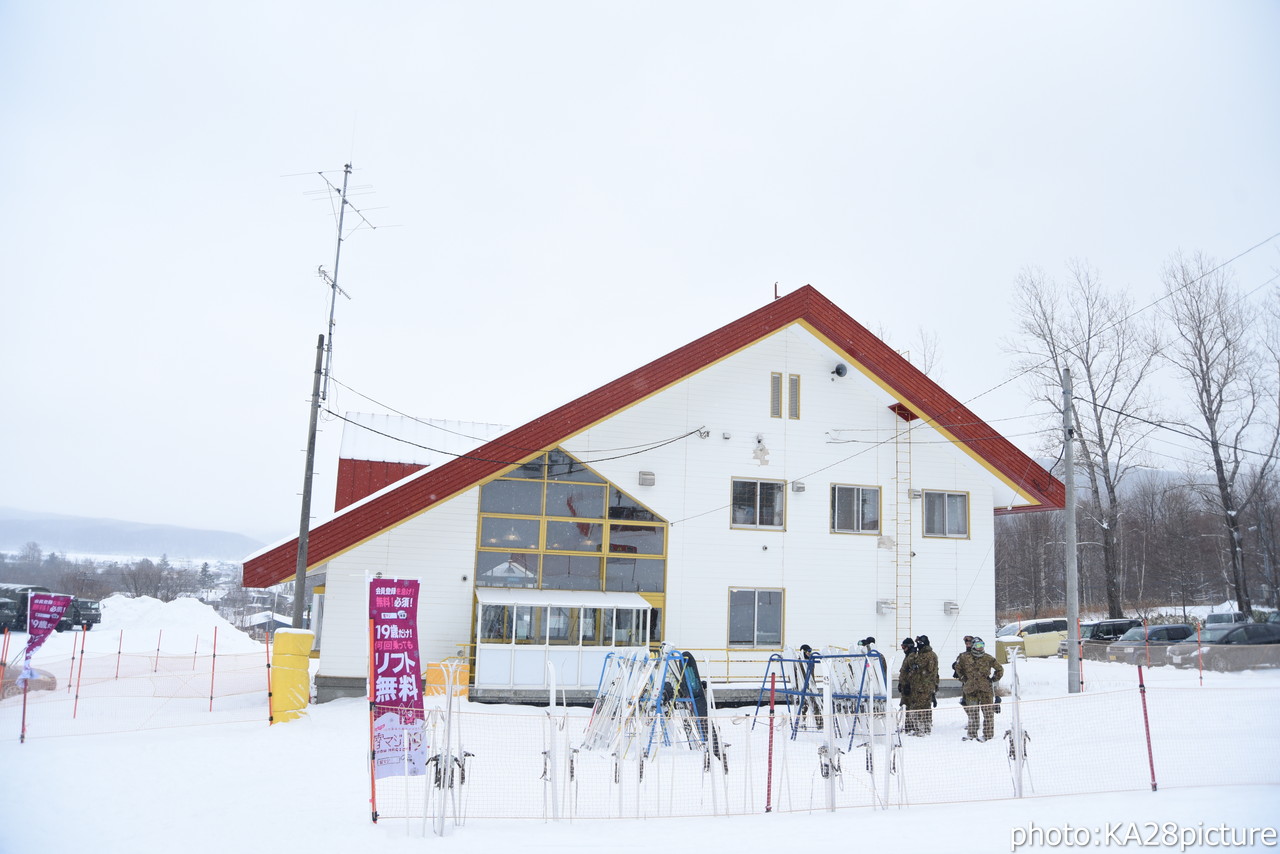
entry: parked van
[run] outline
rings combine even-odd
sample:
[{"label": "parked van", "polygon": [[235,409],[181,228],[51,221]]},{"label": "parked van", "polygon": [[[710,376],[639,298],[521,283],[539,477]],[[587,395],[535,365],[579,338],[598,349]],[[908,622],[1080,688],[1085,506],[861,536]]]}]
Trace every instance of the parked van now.
[{"label": "parked van", "polygon": [[1008,660],[1007,641],[1017,638],[1022,638],[1023,654],[1027,657],[1044,657],[1053,656],[1058,653],[1059,643],[1067,637],[1067,620],[1063,618],[1047,618],[1042,619],[1018,621],[1002,627],[996,632],[997,660],[1004,664]]},{"label": "parked van", "polygon": [[1243,623],[1248,622],[1248,617],[1241,612],[1234,611],[1211,613],[1205,617],[1204,623],[1207,627],[1209,625],[1222,624]]}]

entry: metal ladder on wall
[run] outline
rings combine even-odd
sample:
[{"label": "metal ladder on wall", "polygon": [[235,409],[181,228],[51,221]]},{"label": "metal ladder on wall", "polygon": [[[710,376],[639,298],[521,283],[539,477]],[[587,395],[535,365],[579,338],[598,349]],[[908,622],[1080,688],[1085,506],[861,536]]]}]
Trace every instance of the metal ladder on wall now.
[{"label": "metal ladder on wall", "polygon": [[913,514],[911,478],[911,422],[916,416],[903,407],[901,411],[895,408],[898,418],[895,440],[895,528],[895,632],[894,645],[912,634],[912,556]]}]

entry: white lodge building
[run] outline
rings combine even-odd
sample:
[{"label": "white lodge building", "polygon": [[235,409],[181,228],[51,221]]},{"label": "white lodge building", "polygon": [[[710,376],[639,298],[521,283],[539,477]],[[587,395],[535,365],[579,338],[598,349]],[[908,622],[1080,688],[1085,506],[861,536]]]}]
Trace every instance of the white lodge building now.
[{"label": "white lodge building", "polygon": [[[1065,491],[1055,478],[812,287],[806,286],[590,393],[445,463],[415,470],[397,462],[342,460],[338,492],[353,502],[309,532],[308,573],[324,576],[317,691],[321,700],[364,693],[368,661],[367,579],[375,575],[421,579],[420,633],[426,662],[462,655],[470,659],[473,697],[508,697],[544,687],[550,660],[560,687],[595,688],[607,652],[667,642],[700,656],[761,659],[785,647],[849,646],[870,634],[889,655],[905,635],[929,634],[942,659],[960,650],[963,634],[994,631],[994,513],[1062,508]],[[244,562],[245,585],[266,587],[293,577],[297,538],[267,548]],[[764,665],[756,665],[746,678],[761,678]]]}]

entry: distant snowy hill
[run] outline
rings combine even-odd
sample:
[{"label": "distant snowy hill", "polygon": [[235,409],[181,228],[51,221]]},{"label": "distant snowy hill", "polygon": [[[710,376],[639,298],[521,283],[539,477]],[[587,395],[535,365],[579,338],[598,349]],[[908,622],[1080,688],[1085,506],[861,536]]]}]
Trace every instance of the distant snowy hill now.
[{"label": "distant snowy hill", "polygon": [[171,560],[207,559],[237,562],[263,545],[260,541],[237,533],[186,528],[175,526],[61,515],[0,508],[0,552],[17,553],[29,542],[36,542],[44,553],[54,552],[71,555],[168,556]]}]

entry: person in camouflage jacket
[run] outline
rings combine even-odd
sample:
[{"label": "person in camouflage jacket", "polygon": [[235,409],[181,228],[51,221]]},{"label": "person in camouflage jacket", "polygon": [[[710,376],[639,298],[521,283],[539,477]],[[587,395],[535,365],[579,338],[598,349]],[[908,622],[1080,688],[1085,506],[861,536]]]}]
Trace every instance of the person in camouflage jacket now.
[{"label": "person in camouflage jacket", "polygon": [[916,637],[915,668],[911,681],[911,693],[907,701],[908,717],[914,716],[915,720],[914,732],[918,735],[928,735],[932,728],[932,709],[936,701],[936,694],[939,682],[938,661],[936,653],[932,650],[929,639],[925,634]]},{"label": "person in camouflage jacket", "polygon": [[901,646],[904,658],[900,668],[898,680],[898,685],[900,704],[908,710],[904,720],[903,731],[908,735],[916,733],[917,719],[911,710],[914,696],[918,670],[918,659],[914,640],[909,637],[903,640]]},{"label": "person in camouflage jacket", "polygon": [[[985,652],[985,643],[980,637],[974,637],[971,649],[957,658],[953,669],[961,684],[962,696],[968,719],[966,740],[991,740],[994,736],[994,716],[996,709],[994,703],[994,685],[1003,675],[1003,668],[994,657]],[[983,736],[978,739],[978,725],[981,714]]]}]

